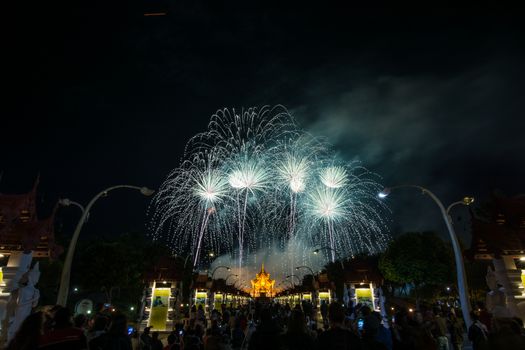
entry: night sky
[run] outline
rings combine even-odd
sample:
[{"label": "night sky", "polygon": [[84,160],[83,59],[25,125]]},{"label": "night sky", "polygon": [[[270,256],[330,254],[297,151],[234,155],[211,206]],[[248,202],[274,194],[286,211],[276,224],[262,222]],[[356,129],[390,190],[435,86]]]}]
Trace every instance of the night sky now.
[{"label": "night sky", "polygon": [[[486,8],[388,8],[377,1],[377,7],[343,7],[337,2],[317,2],[317,7],[292,2],[287,8],[277,2],[219,1],[174,0],[161,2],[108,1],[55,4],[44,2],[7,11],[14,20],[3,50],[8,59],[5,68],[0,145],[2,150],[0,192],[11,193],[29,191],[38,172],[41,176],[39,200],[44,217],[59,197],[67,197],[85,204],[99,191],[114,184],[133,184],[157,189],[170,170],[177,166],[188,138],[205,129],[210,115],[220,108],[284,104],[303,127],[314,134],[327,137],[345,160],[360,159],[367,168],[383,176],[384,185],[420,184],[434,191],[446,204],[471,194],[481,201],[497,188],[508,196],[524,193],[525,157],[523,98],[525,89],[523,13],[510,9]],[[128,231],[145,231],[147,200],[137,192],[123,190],[97,202],[84,234],[117,234]],[[392,209],[392,231],[433,229],[446,232],[436,206],[416,191],[400,190],[388,198]],[[68,235],[79,214],[73,207],[59,211],[57,229]],[[468,239],[468,214],[463,208],[453,212],[463,239]],[[165,10],[167,16],[143,17],[144,11]]]}]

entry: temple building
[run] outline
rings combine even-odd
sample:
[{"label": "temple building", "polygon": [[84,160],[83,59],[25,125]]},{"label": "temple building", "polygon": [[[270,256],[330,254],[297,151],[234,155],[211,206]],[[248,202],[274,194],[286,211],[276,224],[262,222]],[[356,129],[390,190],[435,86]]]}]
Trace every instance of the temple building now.
[{"label": "temple building", "polygon": [[6,314],[7,306],[12,291],[18,287],[18,282],[22,275],[30,270],[33,258],[55,258],[62,252],[62,248],[55,243],[54,234],[54,219],[57,205],[48,218],[40,219],[37,214],[36,198],[38,183],[38,178],[30,192],[21,194],[6,194],[0,193],[0,343],[4,344],[7,334],[7,325],[11,316]]},{"label": "temple building", "polygon": [[344,278],[344,284],[345,290],[343,298],[343,302],[354,306],[358,304],[363,304],[369,306],[372,311],[384,312],[384,298],[382,298],[382,292],[380,288],[383,284],[384,279],[378,268],[378,262],[376,257],[359,257],[354,259],[347,261],[345,265]]},{"label": "temple building", "polygon": [[145,287],[140,310],[140,330],[150,326],[153,331],[165,331],[173,328],[177,317],[178,306],[182,301],[182,293],[183,263],[178,259],[173,257],[163,256],[158,261],[152,270],[144,272],[144,279]]},{"label": "temple building", "polygon": [[492,263],[488,266],[495,272],[497,284],[501,286],[500,290],[505,292],[507,307],[510,311],[512,316],[518,316],[525,320],[525,195],[509,197],[494,193],[490,202],[482,207],[475,213],[471,211],[471,223],[472,239],[470,249],[466,252],[467,257],[476,260],[482,260]]},{"label": "temple building", "polygon": [[0,294],[3,295],[9,292],[14,287],[15,277],[22,260],[29,260],[29,264],[32,258],[53,258],[58,256],[62,251],[62,247],[55,244],[54,233],[54,219],[57,205],[49,217],[42,219],[37,216],[36,198],[38,183],[38,177],[31,191],[21,194],[6,194],[0,193],[0,257],[4,266],[0,266]]},{"label": "temple building", "polygon": [[274,290],[275,280],[270,279],[270,274],[264,270],[264,264],[262,264],[260,272],[256,274],[255,279],[251,280],[252,290],[252,297],[256,298],[263,297],[261,298],[268,297],[274,297]]}]

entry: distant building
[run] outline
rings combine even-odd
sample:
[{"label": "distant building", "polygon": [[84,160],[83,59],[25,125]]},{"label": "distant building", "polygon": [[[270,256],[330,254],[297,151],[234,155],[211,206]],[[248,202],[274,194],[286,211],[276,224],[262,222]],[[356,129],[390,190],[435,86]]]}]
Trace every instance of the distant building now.
[{"label": "distant building", "polygon": [[260,272],[256,274],[256,278],[251,281],[252,289],[252,297],[256,298],[261,297],[274,297],[274,290],[275,280],[270,279],[270,274],[264,270],[264,264],[262,264]]},{"label": "distant building", "polygon": [[57,205],[49,217],[42,219],[37,216],[36,199],[36,194],[39,180],[37,179],[31,191],[23,194],[6,194],[0,193],[0,254],[6,256],[11,255],[17,252],[29,251],[33,251],[33,257],[55,257],[62,252],[62,248],[55,244],[54,233],[54,219]]},{"label": "distant building", "polygon": [[497,280],[506,294],[508,307],[512,313],[525,319],[525,195],[510,197],[494,194],[490,202],[475,213],[471,211],[472,238],[471,246],[466,255],[475,260],[484,260],[492,262]]},{"label": "distant building", "polygon": [[377,266],[378,262],[375,258],[361,257],[346,261],[344,275],[345,292],[343,298],[343,303],[352,305],[363,304],[367,305],[373,310],[379,311],[385,307],[381,305],[381,301],[380,288],[383,284],[384,279]]},{"label": "distant building", "polygon": [[0,344],[5,340],[7,326],[10,315],[6,315],[7,303],[12,299],[11,292],[19,287],[18,282],[21,278],[31,267],[33,258],[55,258],[62,252],[62,248],[55,243],[54,232],[54,221],[57,204],[51,215],[43,219],[39,218],[36,206],[36,195],[39,182],[37,178],[31,191],[23,194],[0,194],[0,332]]},{"label": "distant building", "polygon": [[156,331],[162,331],[171,330],[174,326],[177,316],[177,311],[180,310],[179,305],[183,302],[182,293],[183,264],[180,258],[170,257],[164,257],[160,258],[152,270],[144,273],[144,281],[146,284],[142,301],[142,306],[140,310],[140,328],[143,329],[147,326]]}]

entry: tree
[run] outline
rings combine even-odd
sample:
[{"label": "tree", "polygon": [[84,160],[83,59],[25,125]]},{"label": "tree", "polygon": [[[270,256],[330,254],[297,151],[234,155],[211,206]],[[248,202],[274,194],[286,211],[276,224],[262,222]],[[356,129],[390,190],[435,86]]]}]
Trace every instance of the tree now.
[{"label": "tree", "polygon": [[403,285],[410,284],[414,287],[414,292],[417,303],[422,295],[423,290],[427,292],[425,296],[432,296],[427,294],[437,293],[454,280],[454,268],[452,251],[449,245],[442,240],[434,232],[411,232],[402,235],[391,241],[387,249],[381,257],[379,263],[379,267],[385,279],[394,283]]},{"label": "tree", "polygon": [[129,310],[129,306],[135,306],[134,310],[138,309],[137,305],[141,298],[144,289],[143,274],[152,268],[161,256],[170,254],[166,248],[154,243],[147,239],[141,234],[124,234],[112,239],[104,239],[98,238],[83,242],[81,248],[77,250],[72,276],[72,285],[78,286],[82,294],[95,293],[101,293],[105,299],[111,299],[111,303],[122,310]]},{"label": "tree", "polygon": [[41,273],[37,286],[40,292],[40,298],[39,305],[51,305],[56,303],[57,296],[57,292],[59,287],[61,272],[63,267],[63,260],[52,260],[47,258],[34,259],[38,260]]}]

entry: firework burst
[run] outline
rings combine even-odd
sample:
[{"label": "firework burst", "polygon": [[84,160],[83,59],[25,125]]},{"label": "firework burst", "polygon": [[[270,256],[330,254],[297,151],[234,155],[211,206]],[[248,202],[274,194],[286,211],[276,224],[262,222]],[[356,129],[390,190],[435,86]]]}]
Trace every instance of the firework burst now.
[{"label": "firework burst", "polygon": [[[327,145],[301,130],[284,107],[274,107],[252,108],[238,112],[222,109],[212,116],[207,131],[189,139],[181,165],[170,174],[154,199],[151,230],[155,239],[166,237],[176,252],[191,251],[195,268],[199,265],[202,250],[212,250],[218,254],[226,252],[236,255],[240,270],[245,259],[252,258],[257,249],[273,247],[279,242],[304,248],[303,261],[313,246],[330,246],[332,261],[337,251],[343,258],[363,251],[375,253],[384,248],[388,236],[384,219],[386,208],[375,194],[382,188],[375,174],[369,172],[357,162],[347,163],[335,160],[333,151]],[[294,268],[294,257],[290,257],[289,267]]]}]

